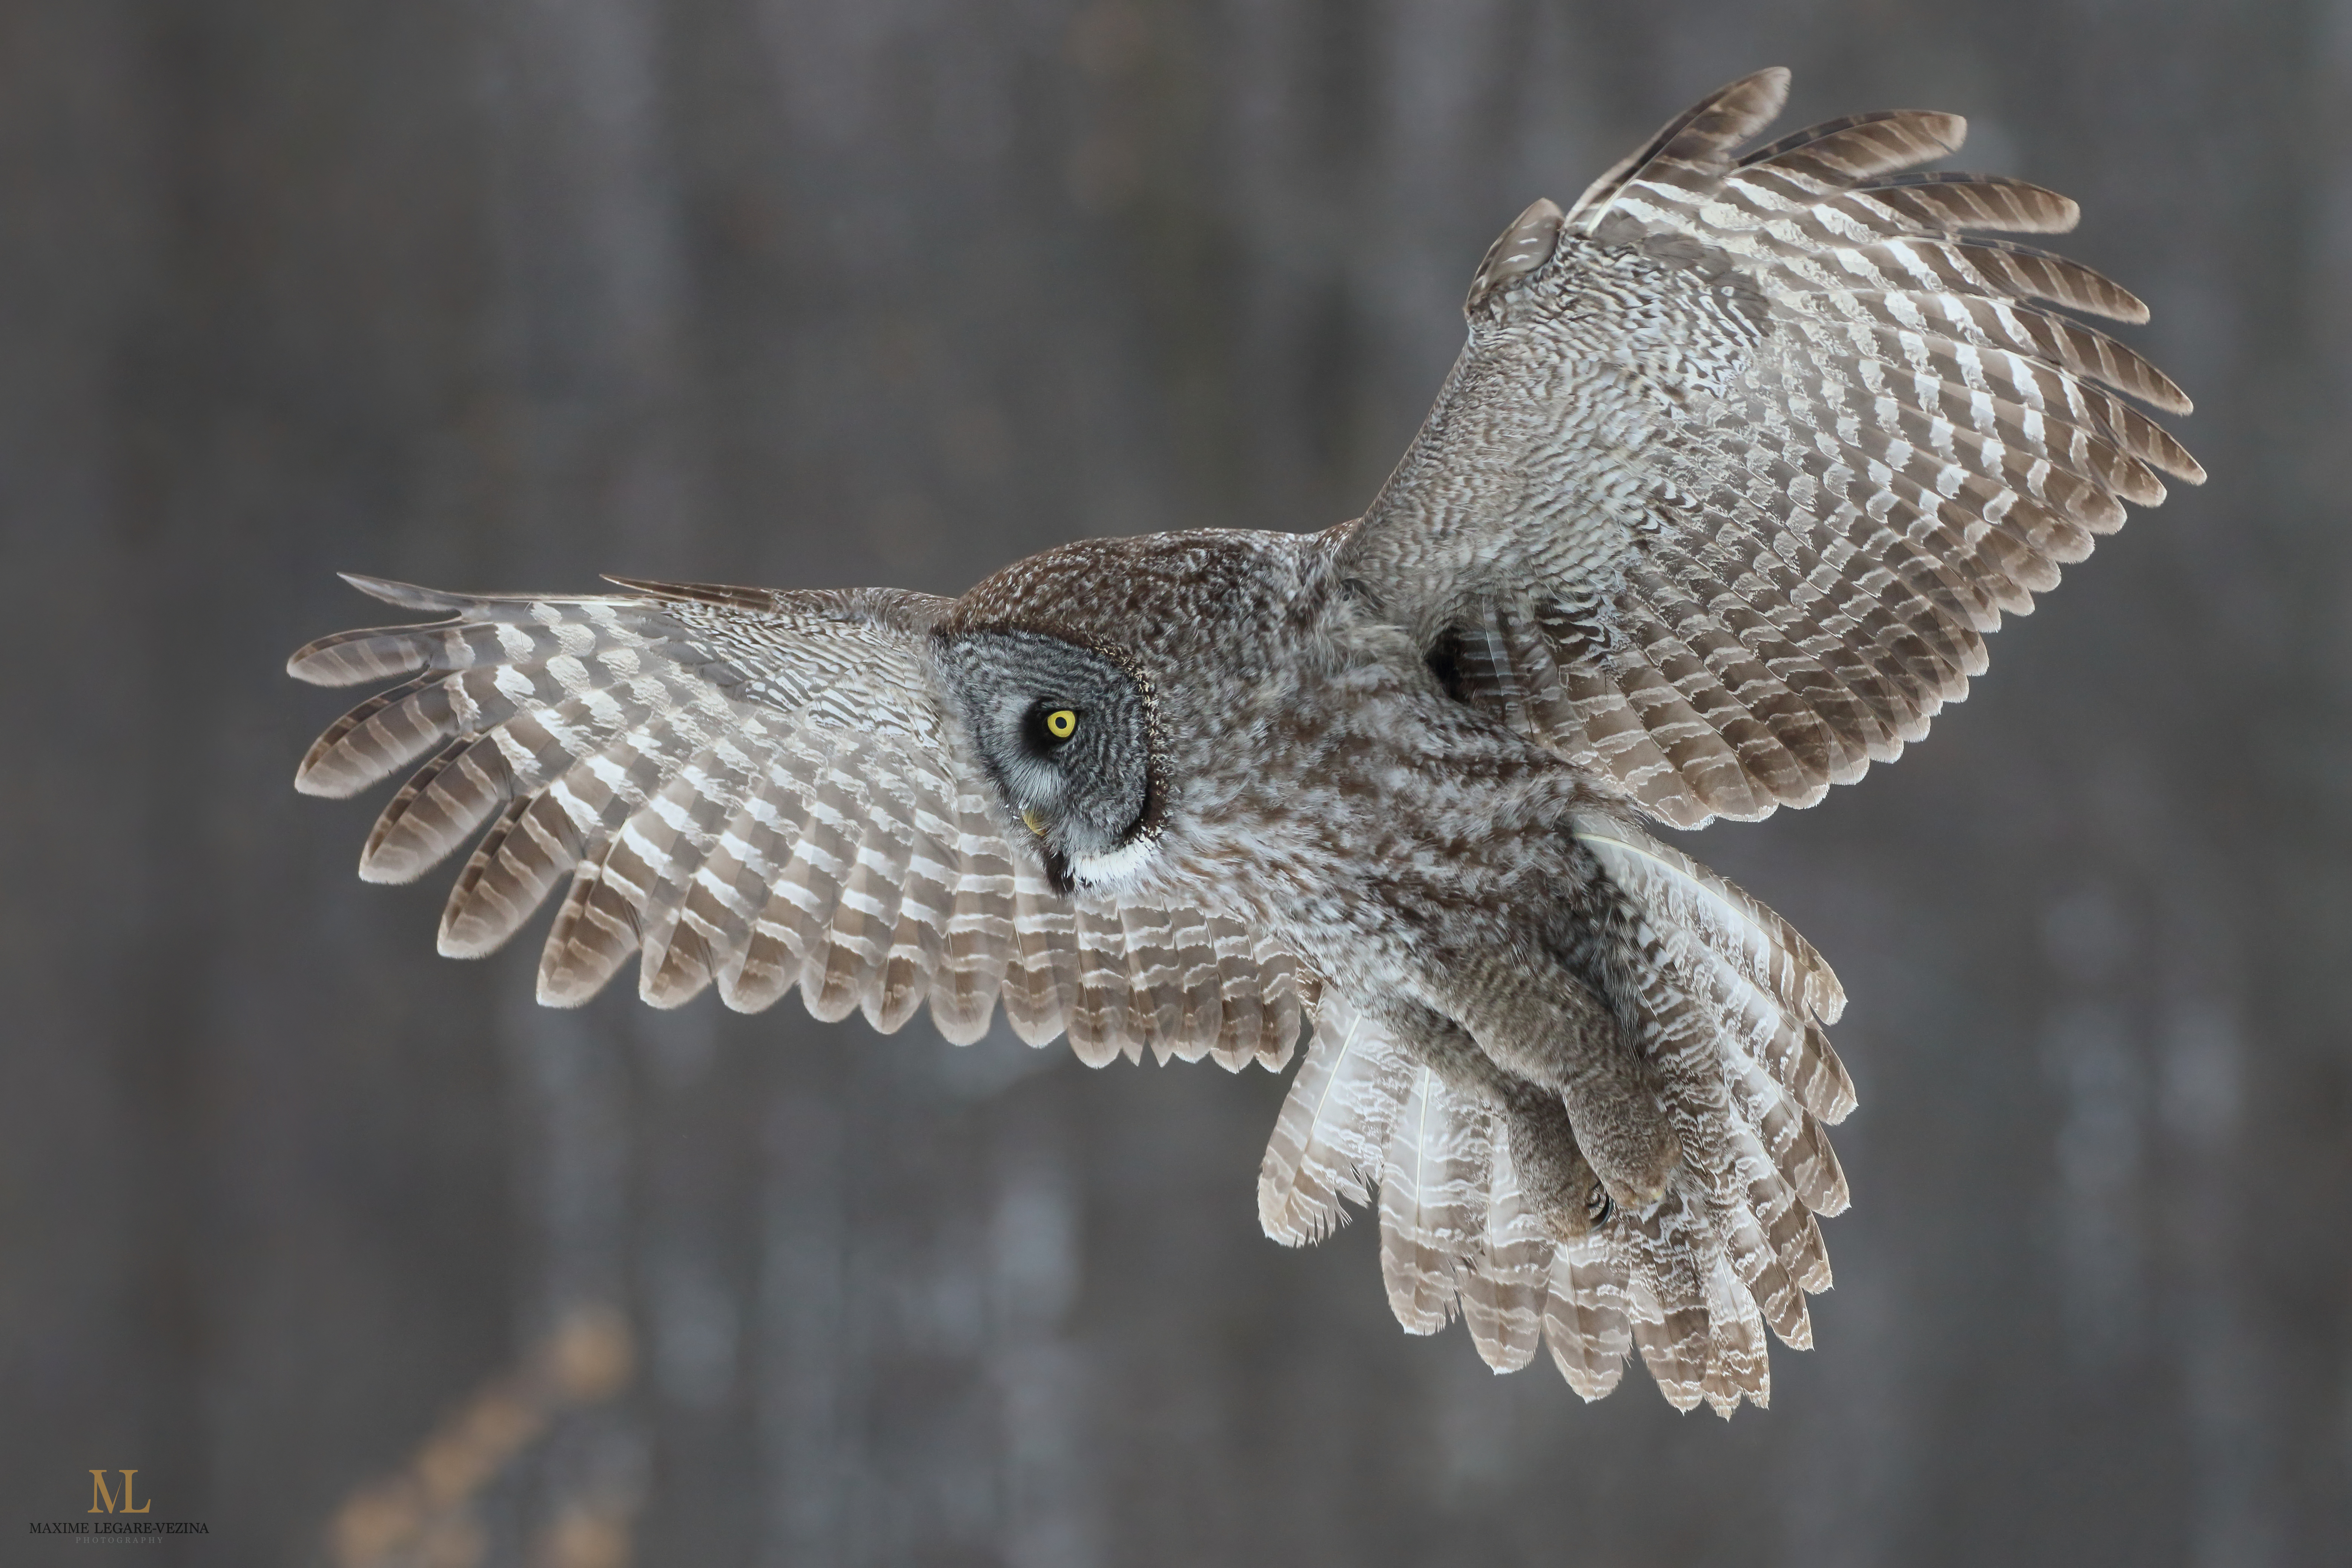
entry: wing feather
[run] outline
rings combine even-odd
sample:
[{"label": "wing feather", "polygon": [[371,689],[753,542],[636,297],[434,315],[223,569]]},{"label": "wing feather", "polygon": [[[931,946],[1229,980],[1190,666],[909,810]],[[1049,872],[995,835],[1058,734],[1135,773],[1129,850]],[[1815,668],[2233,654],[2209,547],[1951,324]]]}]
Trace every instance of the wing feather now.
[{"label": "wing feather", "polygon": [[537,998],[544,1006],[565,1007],[582,1006],[604,988],[638,946],[639,934],[626,901],[616,896],[603,878],[604,855],[602,850],[577,868],[544,945],[538,973]]},{"label": "wing feather", "polygon": [[[1806,804],[1900,752],[1985,664],[1983,636],[2032,605],[2134,507],[2160,504],[2167,476],[2195,485],[2204,473],[2176,440],[2125,400],[2186,413],[2186,394],[2137,351],[2060,311],[2143,322],[2146,304],[2091,267],[1983,231],[2064,233],[2079,216],[2073,202],[2017,180],[1903,172],[1958,151],[1967,129],[1958,116],[1905,110],[1833,120],[1739,155],[1786,97],[1785,71],[1743,78],[1676,119],[1564,213],[1546,202],[1528,208],[1482,263],[1469,298],[1470,339],[1428,420],[1360,524],[1339,545],[1340,575],[1427,647],[1500,633],[1511,693],[1533,737],[1608,775],[1642,810],[1682,827]],[[1542,630],[1554,670],[1510,642],[1513,625]]]},{"label": "wing feather", "polygon": [[450,594],[370,579],[352,580],[376,598],[452,620],[334,634],[299,651],[289,670],[312,684],[396,683],[337,721],[302,759],[297,784],[310,793],[346,796],[431,753],[379,818],[362,856],[365,878],[412,881],[480,831],[444,910],[442,951],[477,956],[501,946],[568,876],[541,959],[539,996],[552,1006],[584,1003],[638,953],[640,996],[656,1006],[678,1006],[715,983],[728,1006],[756,1011],[796,988],[818,1018],[859,1012],[887,1032],[928,1003],[943,1035],[961,1043],[985,1033],[1002,997],[1011,1026],[1034,1045],[1066,1032],[1080,1056],[1286,1062],[1320,987],[1286,949],[1223,918],[1133,895],[1055,893],[1022,837],[1010,834],[934,689],[924,641],[942,601],[887,591],[828,593],[627,582],[634,593],[582,598]]},{"label": "wing feather", "polygon": [[656,814],[663,827],[667,874],[657,883],[643,914],[644,936],[639,994],[647,1004],[667,1009],[684,1005],[717,980],[719,956],[742,939],[754,911],[732,874],[739,871],[729,829],[765,782],[755,758],[730,737],[722,737],[698,753],[662,788]]}]

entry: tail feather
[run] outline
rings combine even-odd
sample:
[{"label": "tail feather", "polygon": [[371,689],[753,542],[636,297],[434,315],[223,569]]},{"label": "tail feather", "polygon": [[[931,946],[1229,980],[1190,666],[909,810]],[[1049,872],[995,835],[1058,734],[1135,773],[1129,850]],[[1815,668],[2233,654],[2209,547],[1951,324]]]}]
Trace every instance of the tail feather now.
[{"label": "tail feather", "polygon": [[1531,1361],[1542,1339],[1549,1289],[1558,1244],[1539,1216],[1525,1201],[1512,1163],[1504,1127],[1497,1123],[1493,1138],[1492,1184],[1484,1248],[1460,1265],[1460,1309],[1480,1357],[1497,1374],[1519,1370]]},{"label": "tail feather", "polygon": [[1366,1204],[1384,1166],[1389,1132],[1411,1088],[1410,1062],[1340,996],[1326,995],[1313,1041],[1288,1092],[1263,1161],[1258,1186],[1261,1224],[1269,1237],[1291,1247],[1318,1241],[1346,1218],[1345,1204]]},{"label": "tail feather", "polygon": [[1487,1111],[1461,1098],[1426,1067],[1416,1067],[1402,1113],[1394,1120],[1384,1149],[1379,1197],[1382,1272],[1391,1307],[1401,1324],[1411,1333],[1433,1333],[1444,1328],[1457,1308],[1458,1266],[1482,1249],[1489,1221],[1493,1144]]},{"label": "tail feather", "polygon": [[1708,1360],[1711,1322],[1703,1273],[1704,1210],[1685,1195],[1674,1194],[1643,1216],[1627,1216],[1615,1231],[1632,1258],[1627,1316],[1635,1348],[1669,1404],[1686,1412],[1702,1401]]},{"label": "tail feather", "polygon": [[1597,1231],[1580,1239],[1557,1248],[1549,1278],[1543,1321],[1544,1338],[1560,1372],[1574,1391],[1589,1402],[1612,1392],[1622,1377],[1633,1341],[1630,1315],[1633,1308],[1632,1270],[1622,1249],[1608,1235]]},{"label": "tail feather", "polygon": [[1816,1217],[1843,1209],[1848,1191],[1816,1110],[1850,1108],[1853,1094],[1819,1031],[1821,1017],[1843,999],[1825,964],[1783,920],[1718,876],[1622,823],[1579,823],[1612,880],[1639,909],[1645,1050],[1660,1072],[1681,1158],[1665,1197],[1643,1211],[1614,1210],[1578,1239],[1562,1243],[1521,1193],[1499,1115],[1451,1088],[1338,994],[1326,996],[1312,1044],[1286,1098],[1260,1173],[1260,1216],[1269,1235],[1292,1246],[1321,1239],[1354,1203],[1378,1206],[1383,1273],[1392,1310],[1410,1333],[1435,1333],[1458,1310],[1480,1356],[1499,1373],[1526,1365],[1541,1342],[1579,1395],[1597,1399],[1615,1387],[1628,1355],[1638,1353],[1668,1401],[1682,1409],[1769,1402],[1767,1327],[1792,1350],[1812,1343],[1806,1298],[1832,1282]]}]

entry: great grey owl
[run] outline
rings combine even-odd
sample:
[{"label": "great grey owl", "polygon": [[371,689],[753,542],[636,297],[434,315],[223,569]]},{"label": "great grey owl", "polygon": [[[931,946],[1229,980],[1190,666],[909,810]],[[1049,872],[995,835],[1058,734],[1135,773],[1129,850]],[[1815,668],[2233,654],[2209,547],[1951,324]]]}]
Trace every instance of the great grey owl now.
[{"label": "great grey owl", "polygon": [[1457,1311],[1496,1369],[1524,1366],[1542,1343],[1584,1397],[1609,1392],[1634,1350],[1677,1407],[1769,1397],[1765,1327],[1801,1348],[1829,1270],[1816,1221],[1848,1200],[1824,1128],[1853,1107],[1850,1080],[1823,1035],[1843,998],[1814,949],[1760,903],[1642,830],[1802,807],[1900,752],[1986,664],[1983,638],[2175,477],[2203,479],[2189,453],[2124,398],[2186,413],[2182,392],[2137,353],[2048,307],[2142,321],[2141,302],[2085,267],[1974,231],[2067,231],[2074,204],[2011,179],[1900,172],[1959,147],[1959,118],[1903,111],[1831,121],[1739,156],[1784,101],[1786,71],[1736,81],[1673,121],[1565,211],[1538,200],[1493,245],[1470,286],[1467,342],[1423,427],[1362,518],[1310,536],[1213,530],[1070,544],[1008,567],[953,601],[896,591],[788,591],[621,580],[601,596],[465,595],[352,578],[378,599],[450,620],[325,637],[293,656],[291,673],[320,685],[404,681],[334,724],[300,764],[299,789],[346,797],[431,752],[373,826],[360,867],[371,882],[411,881],[488,821],[442,917],[442,953],[488,954],[568,877],[538,973],[542,1002],[583,1002],[635,952],[645,1001],[676,1008],[711,985],[733,1009],[764,1009],[797,986],[812,1013],[895,1030],[926,1003],[950,1040],[979,1038],[997,1007],[1033,1045],[1066,1033],[1086,1062],[1154,1055],[1281,1068],[1312,1031],[1260,1172],[1260,1219],[1284,1243],[1316,1240],[1354,1203],[1377,1205],[1389,1300],[1408,1331],[1435,1332]]}]

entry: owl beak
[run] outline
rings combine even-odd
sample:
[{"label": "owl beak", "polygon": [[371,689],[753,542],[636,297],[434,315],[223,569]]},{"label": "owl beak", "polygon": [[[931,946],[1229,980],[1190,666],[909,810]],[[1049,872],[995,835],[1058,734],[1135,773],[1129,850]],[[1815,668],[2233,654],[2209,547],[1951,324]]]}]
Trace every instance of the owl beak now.
[{"label": "owl beak", "polygon": [[1024,807],[1021,812],[1022,821],[1034,835],[1041,839],[1046,837],[1047,826],[1040,813],[1033,807]]}]

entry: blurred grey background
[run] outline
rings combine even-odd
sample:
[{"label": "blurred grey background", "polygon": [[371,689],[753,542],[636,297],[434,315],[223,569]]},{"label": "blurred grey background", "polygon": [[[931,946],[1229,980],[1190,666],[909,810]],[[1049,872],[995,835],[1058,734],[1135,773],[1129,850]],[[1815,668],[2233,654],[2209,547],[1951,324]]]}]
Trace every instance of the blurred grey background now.
[{"label": "blurred grey background", "polygon": [[[2352,5],[1679,0],[8,0],[0,9],[0,580],[14,622],[0,764],[0,1538],[8,1562],[59,1560],[26,1521],[82,1517],[90,1467],[135,1468],[156,1516],[210,1524],[166,1554],[251,1564],[2076,1563],[2277,1564],[2339,1561],[2352,1532],[2352,735],[2346,365],[2352,364]],[[1777,1354],[1771,1411],[1675,1416],[1641,1372],[1588,1407],[1545,1365],[1496,1379],[1461,1333],[1409,1340],[1384,1306],[1370,1224],[1295,1254],[1257,1234],[1254,1174],[1283,1085],[1262,1072],[1079,1067],[1063,1053],[767,1016],[645,1012],[625,986],[578,1015],[532,1007],[535,938],[478,966],[432,955],[446,877],[387,891],[351,874],[374,802],[298,800],[294,762],[343,703],[280,674],[299,642],[386,615],[334,580],[341,568],[460,588],[587,589],[597,573],[957,591],[994,565],[1066,538],[1209,524],[1315,529],[1361,510],[1457,345],[1459,297],[1486,243],[1534,195],[1566,198],[1694,96],[1769,62],[1796,68],[1790,125],[1875,107],[1949,108],[1975,124],[1964,166],[2022,174],[2083,200],[2073,252],[2145,295],[2156,319],[2131,336],[2201,402],[2179,429],[2216,478],[2135,521],[1995,646],[1993,670],[1908,758],[1812,811],[1710,831],[1695,848],[1792,917],[1835,962],[1854,1000],[1836,1035],[1863,1101],[1838,1137],[1857,1203],[1826,1230],[1840,1285],[1814,1306],[1820,1349]]]}]

